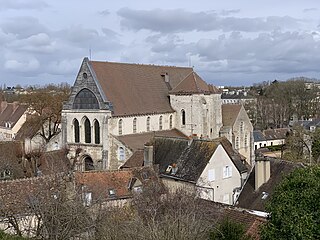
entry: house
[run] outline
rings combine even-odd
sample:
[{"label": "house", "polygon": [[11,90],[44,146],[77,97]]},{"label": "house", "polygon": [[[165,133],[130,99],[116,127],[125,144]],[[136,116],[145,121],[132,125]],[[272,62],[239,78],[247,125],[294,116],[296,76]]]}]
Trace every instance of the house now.
[{"label": "house", "polygon": [[82,193],[84,197],[84,202],[86,206],[89,206],[96,203],[105,203],[112,206],[122,206],[132,199],[134,193],[139,193],[145,190],[149,187],[158,187],[159,191],[164,191],[164,188],[156,173],[152,167],[141,167],[139,168],[134,168],[118,171],[120,170],[110,171],[97,171],[75,172],[75,184],[78,193]]},{"label": "house", "polygon": [[[86,57],[82,63],[69,99],[64,105],[62,113],[62,144],[74,152],[79,148],[83,149],[81,157],[82,170],[88,170],[85,166],[91,166],[91,170],[104,169],[117,169],[134,154],[135,150],[128,148],[122,143],[121,138],[130,135],[132,139],[137,138],[142,134],[166,131],[170,135],[170,131],[179,132],[186,136],[190,136],[205,139],[214,139],[221,135],[223,113],[221,103],[221,93],[216,87],[209,85],[190,67],[178,67],[91,61]],[[246,145],[250,148],[250,134],[244,133],[243,137],[239,138],[239,149],[245,152],[249,163],[251,161],[249,151],[246,147],[240,149],[240,141],[247,137]],[[243,127],[250,132],[250,127]]]},{"label": "house", "polygon": [[17,102],[9,103],[5,101],[0,101],[0,141],[10,141],[14,139],[17,133],[23,124],[26,120],[28,111],[28,106]]},{"label": "house", "polygon": [[278,128],[274,129],[269,129],[261,131],[259,130],[255,130],[253,131],[254,143],[254,150],[264,147],[272,146],[276,146],[285,144],[286,138],[287,138],[290,131],[288,128]]},{"label": "house", "polygon": [[232,144],[237,151],[242,155],[246,157],[248,164],[253,165],[254,160],[253,147],[252,149],[253,143],[253,127],[247,114],[243,106],[238,104],[222,104],[222,120],[223,126],[220,135],[226,137]]},{"label": "house", "polygon": [[283,177],[287,175],[296,169],[304,166],[298,163],[295,163],[279,159],[271,158],[257,158],[256,163],[243,187],[235,205],[238,207],[252,210],[265,212],[265,205],[267,201],[271,198],[276,186],[280,183]]},{"label": "house", "polygon": [[180,188],[186,189],[192,193],[197,192],[200,198],[206,199],[212,201],[233,205],[233,200],[237,195],[247,176],[247,169],[245,165],[245,158],[233,150],[230,142],[225,138],[220,138],[212,140],[189,140],[174,138],[155,138],[153,145],[148,148],[154,148],[154,154],[146,154],[145,165],[152,162],[159,166],[159,170],[162,180],[169,190],[175,191]]}]

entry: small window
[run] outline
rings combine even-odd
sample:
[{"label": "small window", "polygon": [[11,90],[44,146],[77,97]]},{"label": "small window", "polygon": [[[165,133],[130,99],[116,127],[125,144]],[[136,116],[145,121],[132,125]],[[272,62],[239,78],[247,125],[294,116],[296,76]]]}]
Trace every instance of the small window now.
[{"label": "small window", "polygon": [[232,177],[232,167],[230,166],[225,166],[223,169],[223,178],[227,178]]},{"label": "small window", "polygon": [[84,122],[85,136],[85,143],[91,143],[91,126],[90,122],[88,118],[86,118]]},{"label": "small window", "polygon": [[137,131],[137,118],[134,118],[133,121],[133,133],[136,133]]},{"label": "small window", "polygon": [[80,141],[80,134],[79,121],[76,119],[75,118],[73,122],[74,132],[74,139],[75,143],[79,143]]},{"label": "small window", "polygon": [[170,115],[169,120],[169,128],[172,129],[173,125],[173,117],[174,116]]},{"label": "small window", "polygon": [[118,152],[118,157],[119,161],[124,161],[125,159],[125,151],[123,147],[119,147]]},{"label": "small window", "polygon": [[115,197],[116,195],[116,190],[114,189],[109,189],[108,191],[109,197]]},{"label": "small window", "polygon": [[235,148],[238,149],[239,149],[239,137],[236,137],[236,141]]},{"label": "small window", "polygon": [[142,174],[141,174],[143,179],[146,180],[150,178],[149,175],[149,173],[147,172],[142,172]]},{"label": "small window", "polygon": [[122,135],[123,131],[123,121],[121,118],[118,123],[118,134],[121,135]]},{"label": "small window", "polygon": [[161,115],[159,118],[159,130],[162,130],[163,126],[162,125],[162,121],[163,117]]},{"label": "small window", "polygon": [[150,131],[150,117],[147,117],[146,123],[146,127],[147,131]]},{"label": "small window", "polygon": [[98,121],[96,120],[94,123],[94,129],[95,137],[94,135],[95,139],[95,144],[100,144],[100,126]]},{"label": "small window", "polygon": [[186,123],[186,116],[185,111],[183,108],[181,111],[181,124],[184,126]]},{"label": "small window", "polygon": [[209,169],[208,172],[208,181],[210,181],[210,182],[215,180],[215,170],[213,169]]},{"label": "small window", "polygon": [[85,193],[84,199],[85,197],[84,201],[84,205],[86,206],[90,206],[92,203],[92,193],[90,192],[86,192],[88,193]]},{"label": "small window", "polygon": [[244,122],[242,120],[240,123],[240,133],[242,133],[244,129]]},{"label": "small window", "polygon": [[248,145],[248,136],[246,134],[245,137],[244,144],[246,148]]}]

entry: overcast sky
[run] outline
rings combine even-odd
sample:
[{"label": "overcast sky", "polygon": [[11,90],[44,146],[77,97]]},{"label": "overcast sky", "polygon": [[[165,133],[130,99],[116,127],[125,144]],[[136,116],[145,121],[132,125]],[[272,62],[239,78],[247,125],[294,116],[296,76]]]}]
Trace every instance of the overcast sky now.
[{"label": "overcast sky", "polygon": [[116,1],[96,0],[0,0],[0,85],[12,86],[19,84],[23,86],[30,85],[67,82],[73,84],[83,58],[89,55],[91,48],[91,60],[183,66],[193,66],[203,79],[216,85],[251,85],[252,83],[276,79],[284,80],[293,77],[302,76],[320,78],[320,0],[261,0],[257,1],[247,0],[226,0],[222,1],[202,0],[193,1],[171,0],[154,1],[146,0],[120,0]]}]

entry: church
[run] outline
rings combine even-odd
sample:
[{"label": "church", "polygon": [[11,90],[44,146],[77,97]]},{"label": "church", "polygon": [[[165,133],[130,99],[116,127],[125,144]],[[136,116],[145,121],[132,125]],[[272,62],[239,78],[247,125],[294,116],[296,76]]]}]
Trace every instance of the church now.
[{"label": "church", "polygon": [[94,61],[84,58],[72,89],[70,97],[63,107],[61,124],[62,128],[62,143],[75,154],[79,154],[76,168],[81,171],[98,170],[104,169],[108,170],[119,169],[137,150],[141,150],[146,142],[155,136],[183,138],[188,139],[214,139],[220,137],[226,137],[237,151],[245,157],[248,164],[253,165],[253,127],[242,105],[223,105],[220,91],[215,86],[207,84],[191,67],[179,67]]}]

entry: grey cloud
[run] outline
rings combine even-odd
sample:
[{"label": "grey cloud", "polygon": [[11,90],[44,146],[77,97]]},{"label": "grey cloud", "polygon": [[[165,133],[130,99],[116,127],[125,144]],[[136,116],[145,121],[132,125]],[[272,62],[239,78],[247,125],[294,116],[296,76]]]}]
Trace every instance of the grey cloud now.
[{"label": "grey cloud", "polygon": [[289,28],[299,25],[299,20],[287,16],[283,17],[251,18],[224,17],[214,12],[188,12],[182,9],[169,10],[157,9],[146,11],[148,10],[134,10],[127,8],[123,8],[118,11],[118,15],[122,18],[120,23],[122,27],[131,30],[138,31],[142,29],[146,29],[155,32],[170,33],[190,31],[210,31],[215,30],[232,31],[256,32],[261,31],[269,31],[274,29]]},{"label": "grey cloud", "polygon": [[240,9],[232,9],[228,10],[223,10],[219,13],[223,16],[225,16],[238,13],[240,12]]},{"label": "grey cloud", "polygon": [[307,8],[302,10],[304,11],[302,12],[306,12],[305,13],[318,11],[318,9],[316,8]]},{"label": "grey cloud", "polygon": [[106,9],[107,10],[100,11],[99,14],[105,16],[109,15],[110,13],[110,11]]},{"label": "grey cloud", "polygon": [[21,0],[0,0],[0,10],[14,9],[17,10],[32,9],[37,10],[45,8],[47,8],[49,5],[45,2],[41,0],[27,0],[29,1]]},{"label": "grey cloud", "polygon": [[110,38],[114,40],[121,36],[120,34],[110,29],[106,28],[102,28],[102,32],[106,35],[106,37]]},{"label": "grey cloud", "polygon": [[1,24],[0,23],[0,28],[1,26],[3,32],[7,34],[11,34],[15,35],[19,38],[26,38],[39,33],[46,32],[47,32],[47,30],[45,26],[40,23],[38,19],[31,17],[26,16],[24,17],[19,17],[8,19],[8,21]]}]

